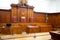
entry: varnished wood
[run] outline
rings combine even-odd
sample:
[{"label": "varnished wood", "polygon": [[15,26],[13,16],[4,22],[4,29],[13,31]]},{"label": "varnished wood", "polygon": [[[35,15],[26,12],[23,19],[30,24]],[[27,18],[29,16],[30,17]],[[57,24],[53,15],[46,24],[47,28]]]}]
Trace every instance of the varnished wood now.
[{"label": "varnished wood", "polygon": [[10,19],[11,15],[11,10],[0,10],[0,23],[9,23],[11,21],[11,17]]},{"label": "varnished wood", "polygon": [[[43,13],[43,12],[35,12],[33,10],[34,7],[33,6],[25,5],[23,6],[19,4],[13,4],[11,5],[11,10],[0,10],[0,16],[1,18],[0,19],[1,24],[0,24],[1,30],[3,29],[3,25],[5,27],[3,31],[0,31],[2,34],[21,34],[22,32],[27,32],[27,33],[35,33],[35,32],[48,32],[52,30],[52,27],[51,24],[53,24],[54,23],[54,26],[56,24],[56,25],[60,25],[58,24],[57,19],[54,19],[58,17],[59,20],[59,15],[52,15],[50,16],[50,14],[48,15],[48,23],[46,23],[46,13]],[[6,25],[7,23],[11,23],[11,27],[10,28],[6,28]],[[27,26],[31,25],[31,26],[38,26],[38,28],[29,28]],[[52,21],[55,20],[56,22]],[[22,19],[25,19],[22,21]],[[56,16],[58,16],[56,17]],[[52,18],[52,20],[51,19]],[[51,16],[52,16],[52,17]],[[50,20],[49,19],[50,19]],[[32,30],[33,30],[33,31]]]},{"label": "varnished wood", "polygon": [[53,26],[54,30],[56,30],[60,29],[60,20],[59,22],[60,18],[60,13],[54,13],[56,14],[52,13],[54,14],[48,14],[48,23],[49,23]]},{"label": "varnished wood", "polygon": [[44,23],[46,22],[46,13],[34,12],[34,20],[35,22]]},{"label": "varnished wood", "polygon": [[[0,30],[2,34],[21,34],[22,32],[27,32],[28,33],[48,32],[52,30],[52,26],[46,23],[10,23],[12,24],[10,28],[6,28],[6,23],[2,23],[3,24]],[[29,25],[31,25],[31,26],[38,26],[37,28],[28,28]],[[3,28],[3,26],[5,27]],[[4,25],[5,25],[5,26]]]}]

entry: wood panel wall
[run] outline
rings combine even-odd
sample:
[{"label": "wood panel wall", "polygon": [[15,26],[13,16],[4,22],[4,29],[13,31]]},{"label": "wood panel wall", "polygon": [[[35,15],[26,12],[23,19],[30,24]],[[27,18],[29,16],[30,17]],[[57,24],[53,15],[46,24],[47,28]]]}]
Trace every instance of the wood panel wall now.
[{"label": "wood panel wall", "polygon": [[[12,15],[13,17],[16,16],[17,19],[17,22],[21,22],[21,17],[24,16],[28,19],[26,21],[28,21],[30,17],[30,18],[33,17],[34,20],[34,22],[38,22],[38,23],[45,23],[46,22],[46,14],[45,13],[38,13],[38,12],[34,12],[34,13],[33,12],[31,13],[30,11],[29,15],[27,13],[23,14],[23,13],[21,14],[21,12],[19,12],[19,14],[18,14],[17,10],[15,8],[11,9],[16,11],[13,11],[15,13],[11,14],[11,11],[6,11],[6,10],[5,11],[0,11],[0,21],[1,23],[8,23],[8,22],[13,22],[13,20],[12,20],[13,18],[11,18]],[[18,15],[20,16],[18,17]],[[24,12],[24,11],[21,11]],[[20,9],[20,10],[22,10]],[[29,16],[29,18],[28,17]],[[32,13],[33,13],[33,14]],[[29,16],[30,15],[30,16]]]},{"label": "wood panel wall", "polygon": [[46,13],[35,12],[34,15],[34,21],[40,23],[45,23],[46,21]]},{"label": "wood panel wall", "polygon": [[59,30],[60,28],[60,13],[54,13],[52,14],[48,14],[48,23],[50,23],[51,24],[54,29],[55,27],[55,30]]},{"label": "wood panel wall", "polygon": [[0,23],[9,23],[10,22],[10,18],[11,12],[10,10],[0,10]]},{"label": "wood panel wall", "polygon": [[[53,27],[58,28],[60,27],[60,13],[50,13],[52,14],[48,14],[48,23],[50,23]],[[7,23],[11,22],[11,10],[0,10],[0,23]],[[44,13],[34,12],[34,22],[39,23],[45,23],[46,21],[46,13]],[[32,11],[32,13],[33,13],[33,12]],[[26,13],[26,15],[27,15],[27,14]]]},{"label": "wood panel wall", "polygon": [[[39,29],[39,32],[47,32],[53,30],[51,28],[53,27],[50,25],[48,23],[46,24],[46,13],[33,12],[33,9],[30,8],[28,9],[28,13],[27,13],[27,9],[26,8],[23,8],[21,9],[21,8],[20,9],[17,9],[18,8],[12,7],[12,10],[9,11],[6,11],[6,10],[3,11],[4,10],[0,11],[0,17],[2,17],[0,18],[1,21],[0,22],[1,22],[0,27],[2,27],[1,29],[3,29],[3,27],[5,26],[5,28],[2,33],[6,33],[7,34],[8,33],[8,34],[13,32],[13,33],[21,33],[25,31],[27,32],[26,30],[29,30],[27,28],[28,25],[34,25],[34,26],[38,26],[39,28],[38,29]],[[32,17],[34,18],[34,21],[35,23],[32,23],[29,21],[28,23],[26,22],[26,23],[22,23],[19,21],[19,18],[21,20],[20,17],[24,16],[27,17],[28,20]],[[9,23],[10,22],[12,25],[10,29],[6,28],[6,23]],[[13,20],[12,20],[14,16],[16,16],[18,20],[17,21],[17,23],[13,23]],[[10,32],[9,33],[8,32],[6,33],[6,31],[5,30],[9,30]],[[35,31],[37,32],[36,29],[34,29],[34,33]],[[31,32],[33,32],[32,30]],[[30,13],[28,14],[28,13]],[[45,30],[45,29],[47,29]],[[14,30],[12,31],[12,30]],[[24,9],[24,10],[23,10]],[[49,25],[49,26],[48,26]],[[44,30],[43,29],[44,29]],[[29,32],[29,31],[28,32]]]},{"label": "wood panel wall", "polygon": [[[15,23],[14,21],[14,17],[15,17],[15,21],[18,22],[22,22],[22,18],[24,21],[25,22],[30,22],[30,18],[33,18],[34,13],[33,8],[33,6],[26,6],[28,5],[24,6],[23,6],[19,4],[13,4],[11,5],[12,9],[11,11],[12,11],[11,15],[13,16],[11,16],[12,20],[11,21]],[[24,17],[24,18],[23,19],[23,17]]]},{"label": "wood panel wall", "polygon": [[18,8],[12,7],[11,14],[10,13],[11,17],[11,22],[18,22]]}]

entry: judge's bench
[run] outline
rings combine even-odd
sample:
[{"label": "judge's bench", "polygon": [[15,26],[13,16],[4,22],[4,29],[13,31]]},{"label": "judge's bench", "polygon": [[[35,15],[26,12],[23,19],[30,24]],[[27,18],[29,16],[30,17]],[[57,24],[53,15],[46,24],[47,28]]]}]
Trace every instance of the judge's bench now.
[{"label": "judge's bench", "polygon": [[3,23],[2,25],[1,23],[0,29],[0,33],[3,34],[21,34],[25,32],[26,33],[37,33],[44,32],[48,32],[52,30],[52,26],[46,23],[13,23],[9,24]]}]

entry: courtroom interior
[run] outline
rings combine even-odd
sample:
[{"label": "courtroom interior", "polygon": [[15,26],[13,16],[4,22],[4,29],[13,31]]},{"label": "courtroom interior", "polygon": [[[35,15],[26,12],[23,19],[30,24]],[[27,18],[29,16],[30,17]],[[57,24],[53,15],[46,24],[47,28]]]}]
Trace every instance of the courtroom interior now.
[{"label": "courtroom interior", "polygon": [[[36,32],[36,35],[40,35],[40,33],[45,33],[45,32],[49,32],[47,34],[50,33],[50,31],[60,31],[60,12],[56,12],[56,13],[45,13],[45,12],[36,12],[33,10],[34,9],[34,6],[31,6],[27,4],[27,0],[20,0],[20,2],[18,4],[11,4],[11,9],[7,10],[7,9],[0,9],[0,35],[2,36],[2,35],[14,35],[14,34],[17,34],[17,35],[23,35],[24,37],[26,36],[27,37],[27,34],[28,36],[32,36],[35,35]],[[22,39],[20,38],[20,40],[25,40],[25,39]],[[8,40],[9,38],[7,39],[5,38],[6,40]],[[31,40],[35,40],[30,38]],[[52,35],[49,35],[49,37]],[[19,37],[22,37],[22,36],[19,36]],[[37,36],[34,36],[34,38]],[[54,39],[54,40],[57,40],[57,39]],[[40,40],[42,40],[41,38]],[[31,34],[31,35],[28,34]],[[27,40],[29,40],[27,39]],[[53,38],[52,38],[53,39]],[[17,39],[16,40],[17,40]],[[37,39],[36,39],[37,40]],[[38,39],[39,40],[39,39]],[[49,39],[50,40],[50,39]]]}]

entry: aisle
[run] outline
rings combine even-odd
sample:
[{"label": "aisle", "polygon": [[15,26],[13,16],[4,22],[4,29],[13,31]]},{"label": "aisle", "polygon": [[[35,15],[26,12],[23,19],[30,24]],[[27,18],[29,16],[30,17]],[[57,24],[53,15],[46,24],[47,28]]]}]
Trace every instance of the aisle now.
[{"label": "aisle", "polygon": [[43,32],[45,33],[38,33],[26,34],[20,34],[8,35],[0,36],[2,39],[7,40],[49,40],[51,37],[48,32]]}]

